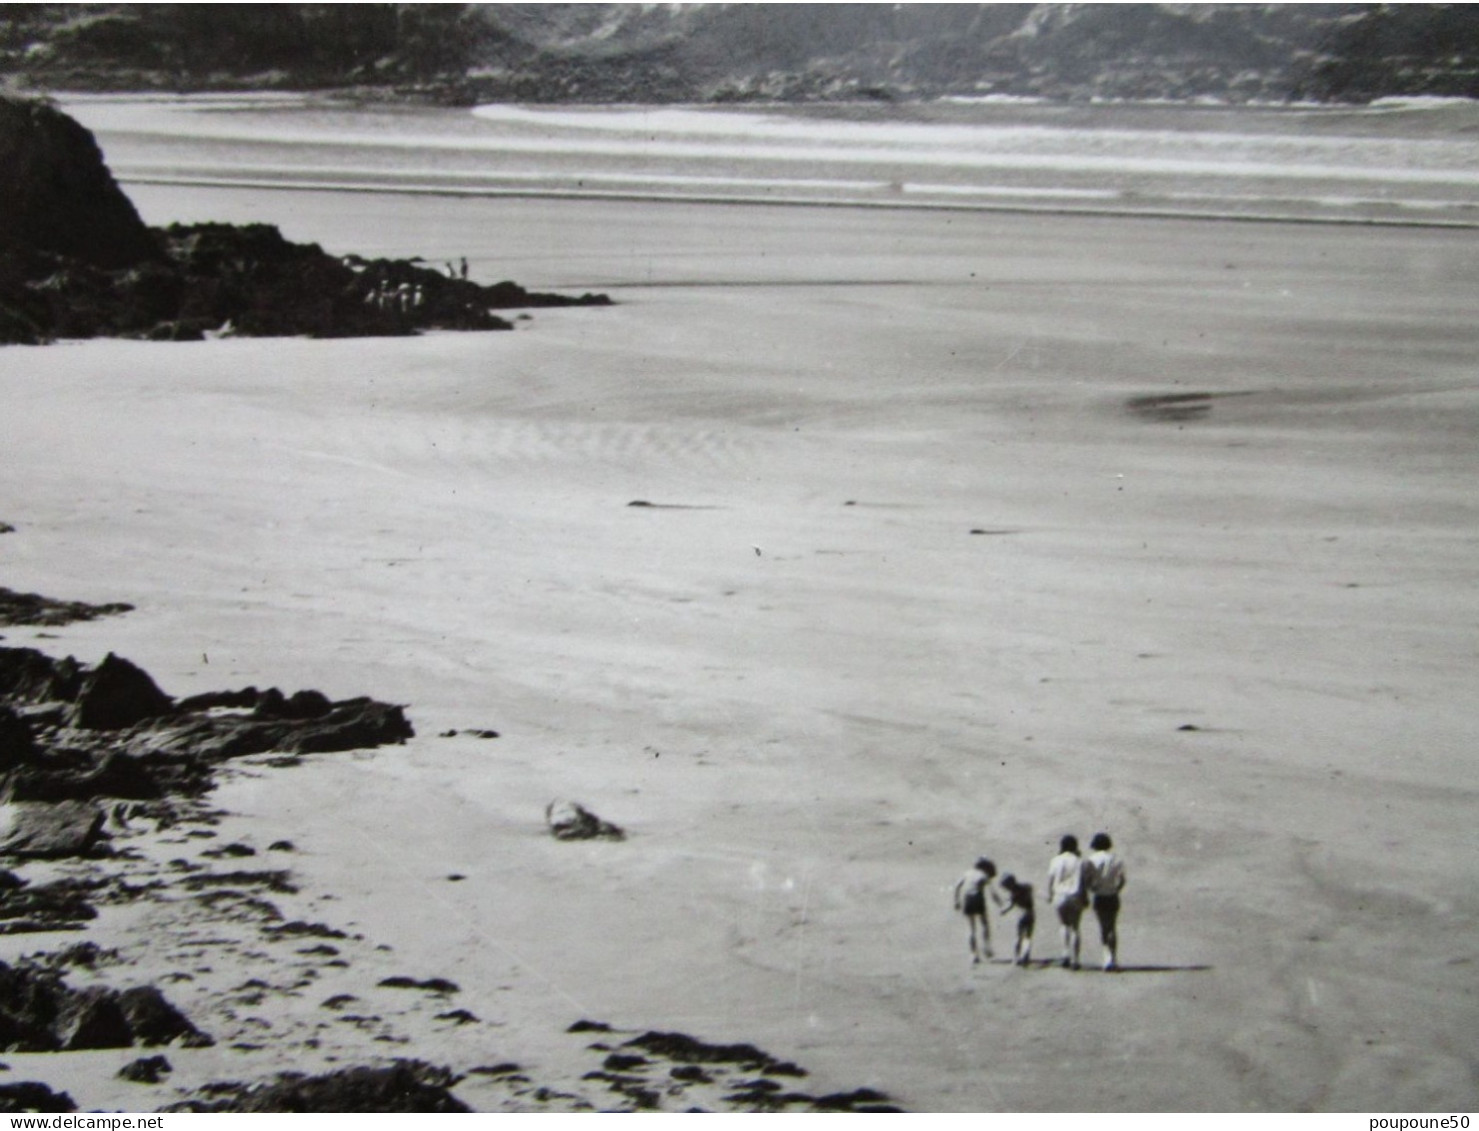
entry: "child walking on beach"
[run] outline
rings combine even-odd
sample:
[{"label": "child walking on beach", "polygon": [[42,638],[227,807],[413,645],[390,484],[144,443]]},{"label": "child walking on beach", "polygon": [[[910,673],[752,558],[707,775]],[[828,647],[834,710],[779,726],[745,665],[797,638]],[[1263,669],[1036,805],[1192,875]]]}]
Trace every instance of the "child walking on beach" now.
[{"label": "child walking on beach", "polygon": [[1021,883],[1011,874],[1005,874],[1000,881],[1001,892],[992,891],[993,898],[997,903],[1003,916],[1018,912],[1014,950],[1014,963],[1019,966],[1029,966],[1032,941],[1035,924],[1035,911],[1033,901],[1033,890],[1030,884]]},{"label": "child walking on beach", "polygon": [[989,859],[982,857],[975,864],[956,884],[954,890],[954,901],[956,910],[962,912],[968,918],[969,941],[973,964],[980,964],[983,954],[988,959],[993,957],[986,900],[986,889],[996,874],[996,867]]}]

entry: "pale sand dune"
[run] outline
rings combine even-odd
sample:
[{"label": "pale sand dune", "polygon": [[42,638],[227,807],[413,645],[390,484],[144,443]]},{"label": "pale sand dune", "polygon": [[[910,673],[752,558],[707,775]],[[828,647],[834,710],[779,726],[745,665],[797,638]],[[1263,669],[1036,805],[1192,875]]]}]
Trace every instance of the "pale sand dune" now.
[{"label": "pale sand dune", "polygon": [[[237,774],[217,795],[228,838],[291,839],[310,917],[366,936],[344,985],[395,973],[452,978],[480,1025],[450,1029],[409,1007],[414,1044],[333,1047],[468,1066],[514,1058],[549,1080],[588,1067],[563,1027],[580,1017],[754,1044],[813,1069],[813,1091],[871,1084],[912,1109],[1463,1109],[1475,1106],[1475,675],[1479,257],[1467,232],[575,203],[420,201],[407,219],[384,198],[136,190],[145,217],[275,218],[331,249],[473,258],[475,272],[536,287],[613,287],[614,309],[541,312],[518,333],[363,342],[102,343],[0,351],[5,585],[71,599],[134,602],[134,614],[57,630],[49,651],[130,656],[174,694],[257,683],[406,702],[419,735],[409,746]],[[1131,869],[1121,933],[1126,975],[970,967],[948,886],[981,851],[1038,885],[1060,833],[1112,831]],[[181,1055],[200,1080],[313,1063],[310,1021],[272,1004],[267,1049]],[[625,843],[557,844],[542,831],[544,804],[574,796],[629,830]],[[1220,393],[1190,420],[1154,421],[1125,407],[1137,395]],[[138,1086],[98,1081],[75,1094],[99,1105]],[[186,1009],[211,1001],[204,979],[169,990]],[[1040,914],[1037,955],[1058,955],[1050,914]],[[436,735],[479,726],[502,731],[496,742]]]}]

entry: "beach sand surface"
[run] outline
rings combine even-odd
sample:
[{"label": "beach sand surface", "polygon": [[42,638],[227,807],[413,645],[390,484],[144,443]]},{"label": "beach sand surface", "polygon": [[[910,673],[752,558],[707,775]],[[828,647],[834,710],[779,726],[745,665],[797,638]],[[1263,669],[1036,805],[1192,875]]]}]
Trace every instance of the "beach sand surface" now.
[{"label": "beach sand surface", "polygon": [[[226,812],[220,834],[259,846],[290,838],[302,914],[364,936],[367,958],[332,976],[365,999],[385,974],[451,978],[477,1022],[454,1026],[402,1005],[411,1043],[372,1045],[359,1027],[315,1028],[316,996],[262,1004],[260,1049],[171,1052],[183,1082],[412,1054],[459,1069],[513,1058],[541,1079],[576,1081],[590,1055],[564,1028],[580,1018],[754,1045],[809,1068],[813,1093],[871,1085],[911,1110],[1468,1110],[1479,1099],[1476,864],[1479,473],[1479,261],[1472,233],[1403,228],[580,201],[456,200],[132,187],[145,219],[268,219],[333,251],[470,259],[475,278],[612,294],[613,308],[537,311],[514,332],[348,341],[95,342],[0,350],[4,584],[71,600],[131,602],[134,613],[55,630],[7,629],[6,641],[96,660],[110,649],[143,665],[171,695],[257,684],[406,703],[418,736],[404,747],[233,769],[211,801]],[[970,965],[950,886],[981,853],[1042,888],[1060,834],[1111,831],[1128,865],[1119,976],[1102,975],[1094,927],[1086,922],[1085,972]],[[183,962],[160,911],[110,908],[93,932],[148,972]],[[110,1080],[121,1055],[86,1054],[67,1071],[84,1107],[167,1101],[169,1092]],[[628,830],[625,842],[557,843],[544,830],[545,804],[571,796]],[[236,973],[230,961],[166,990],[190,1013]],[[1051,912],[1040,907],[1035,957],[1060,955]],[[46,943],[7,939],[7,958]]]}]

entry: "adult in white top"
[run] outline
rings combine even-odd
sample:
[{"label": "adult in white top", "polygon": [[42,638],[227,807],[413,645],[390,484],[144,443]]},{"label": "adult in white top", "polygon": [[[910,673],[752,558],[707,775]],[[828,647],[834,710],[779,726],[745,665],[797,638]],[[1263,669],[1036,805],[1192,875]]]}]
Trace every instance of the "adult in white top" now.
[{"label": "adult in white top", "polygon": [[1117,953],[1117,919],[1120,908],[1120,892],[1127,882],[1124,864],[1112,850],[1112,842],[1107,833],[1099,832],[1091,841],[1092,852],[1085,862],[1085,880],[1099,926],[1104,955],[1103,969],[1109,972],[1118,970]]},{"label": "adult in white top", "polygon": [[1084,868],[1076,836],[1066,835],[1061,838],[1059,853],[1050,863],[1046,893],[1048,902],[1054,906],[1061,924],[1064,953],[1060,964],[1065,968],[1080,969],[1080,921],[1087,902]]}]

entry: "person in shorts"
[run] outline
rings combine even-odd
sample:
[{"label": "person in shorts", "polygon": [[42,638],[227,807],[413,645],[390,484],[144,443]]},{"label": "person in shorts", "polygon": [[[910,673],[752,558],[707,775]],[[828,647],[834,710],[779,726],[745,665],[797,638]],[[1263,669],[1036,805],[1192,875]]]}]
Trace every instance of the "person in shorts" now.
[{"label": "person in shorts", "polygon": [[970,950],[973,964],[979,964],[984,956],[987,960],[993,957],[990,936],[990,927],[987,915],[986,891],[996,874],[995,864],[983,856],[956,884],[954,890],[954,901],[956,910],[962,912],[968,920]]},{"label": "person in shorts", "polygon": [[1114,852],[1111,837],[1100,831],[1091,840],[1091,853],[1085,862],[1085,876],[1086,886],[1099,927],[1103,952],[1103,969],[1108,972],[1118,971],[1117,952],[1117,920],[1120,908],[1120,893],[1126,882],[1125,865]]},{"label": "person in shorts", "polygon": [[1033,900],[1033,890],[1030,884],[1020,882],[1011,874],[1005,874],[1000,881],[1000,891],[993,890],[992,894],[1000,909],[1000,913],[1005,916],[1014,912],[1018,913],[1014,951],[1014,963],[1019,966],[1029,966],[1032,941],[1035,925],[1035,910]]},{"label": "person in shorts", "polygon": [[1063,948],[1062,967],[1076,970],[1080,968],[1080,921],[1087,902],[1084,862],[1080,855],[1076,836],[1066,835],[1060,839],[1060,853],[1050,861],[1047,889],[1047,898],[1057,913],[1062,930]]}]

